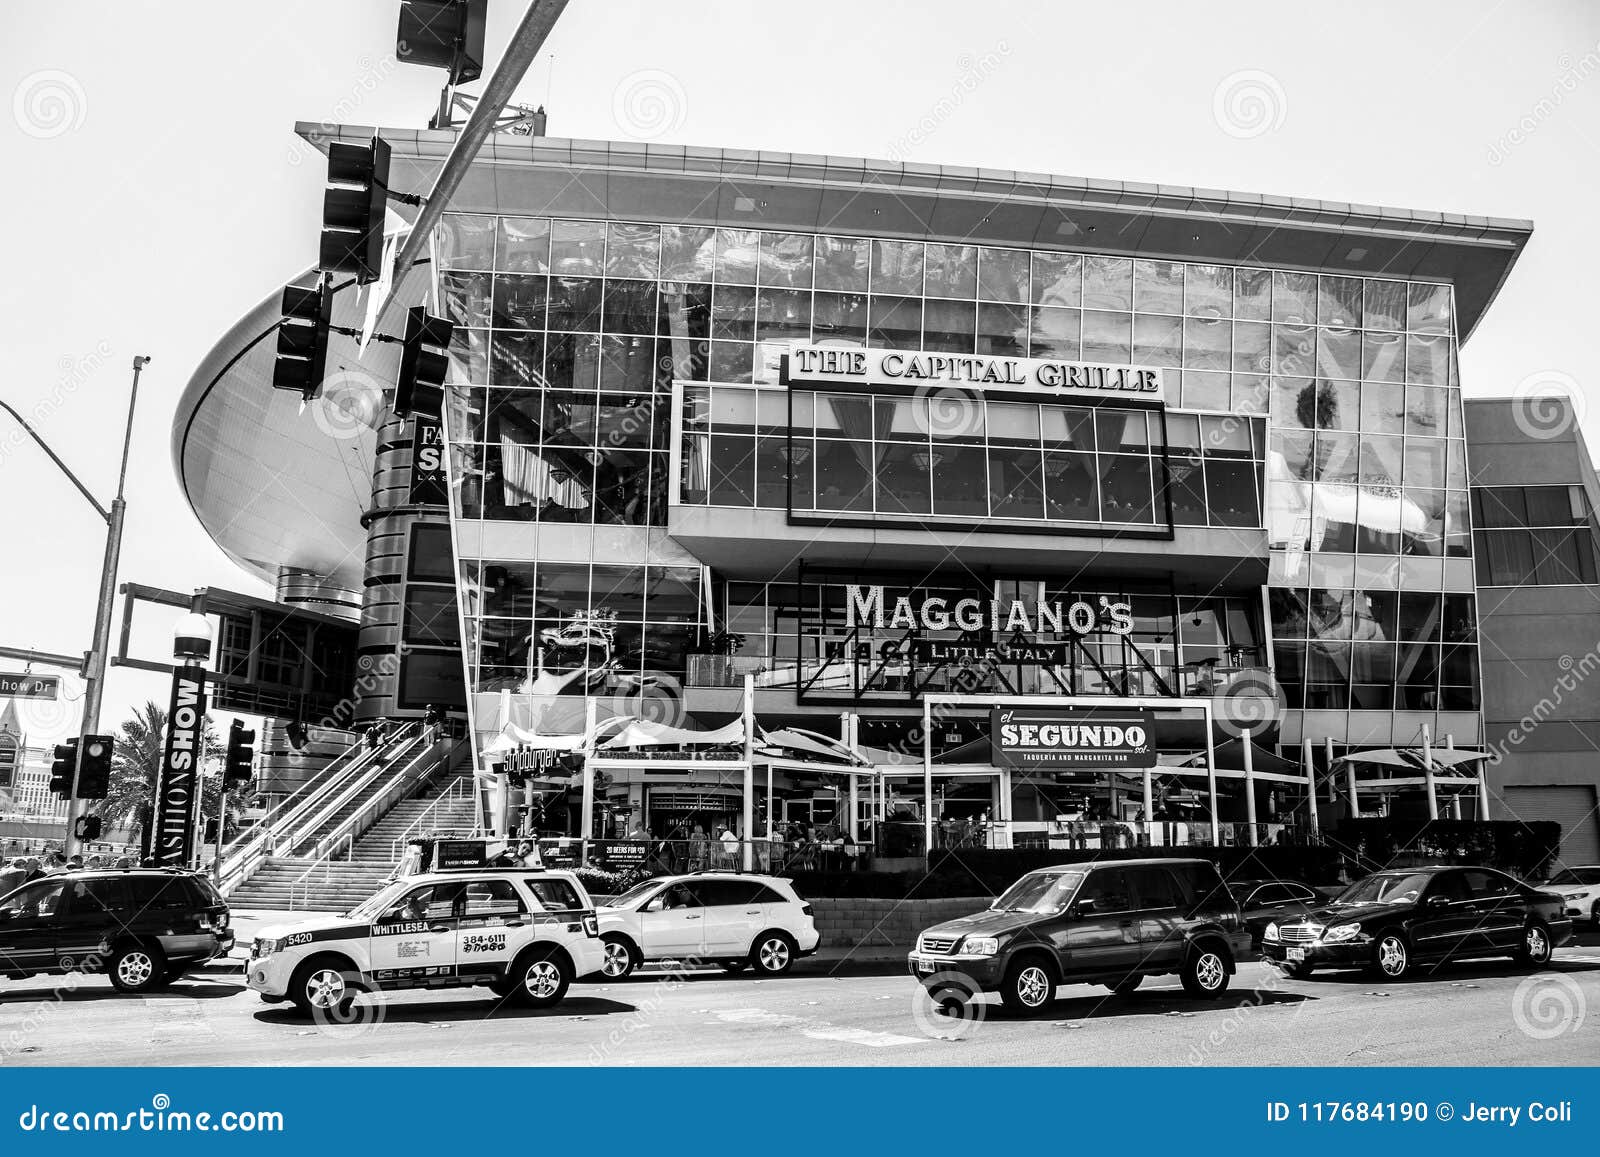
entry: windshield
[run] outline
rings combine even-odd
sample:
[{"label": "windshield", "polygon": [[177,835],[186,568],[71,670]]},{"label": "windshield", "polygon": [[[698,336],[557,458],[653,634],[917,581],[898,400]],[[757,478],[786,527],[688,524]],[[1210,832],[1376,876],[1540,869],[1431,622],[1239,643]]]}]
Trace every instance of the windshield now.
[{"label": "windshield", "polygon": [[643,882],[610,900],[606,906],[611,907],[624,907],[637,901],[660,885],[661,880],[652,879]]},{"label": "windshield", "polygon": [[370,920],[391,905],[407,889],[407,882],[402,880],[394,882],[382,888],[376,893],[348,912],[345,917],[360,920]]},{"label": "windshield", "polygon": [[1549,884],[1561,886],[1588,886],[1600,884],[1600,868],[1584,868],[1582,869],[1568,869],[1559,873],[1550,879]]},{"label": "windshield", "polygon": [[1415,902],[1419,898],[1432,878],[1430,873],[1396,873],[1377,873],[1353,884],[1334,900],[1334,905],[1348,905]]},{"label": "windshield", "polygon": [[1064,909],[1086,874],[1082,869],[1031,873],[1023,877],[992,903],[991,910],[1054,914]]}]

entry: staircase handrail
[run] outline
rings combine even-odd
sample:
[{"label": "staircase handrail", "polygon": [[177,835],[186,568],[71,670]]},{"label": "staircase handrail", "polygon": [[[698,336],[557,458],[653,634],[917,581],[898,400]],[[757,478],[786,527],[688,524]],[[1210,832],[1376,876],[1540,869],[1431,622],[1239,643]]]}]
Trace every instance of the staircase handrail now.
[{"label": "staircase handrail", "polygon": [[396,765],[408,766],[419,744],[426,750],[426,729],[419,721],[404,725],[376,750],[375,757],[361,775],[352,777],[330,798],[325,800],[286,834],[279,853],[289,856],[297,855],[305,845],[328,834],[324,829],[337,821],[339,813],[349,805],[368,796],[374,784],[378,782]]},{"label": "staircase handrail", "polygon": [[353,859],[354,842],[379,817],[408,795],[444,762],[440,741],[426,734],[418,737],[421,741],[420,748],[403,763],[392,777],[358,808],[332,829],[319,837],[311,853],[314,859],[330,856],[342,845],[348,845]]},{"label": "staircase handrail", "polygon": [[[391,841],[390,848],[391,859],[398,863],[404,845],[412,838],[412,834],[422,828],[430,818],[435,818],[440,807],[446,803],[455,804],[468,794],[467,790],[472,781],[470,776],[462,776],[452,781],[446,790],[430,803],[402,833]],[[475,831],[482,827],[479,824]]]},{"label": "staircase handrail", "polygon": [[327,790],[338,777],[351,771],[360,763],[373,754],[375,749],[368,748],[364,739],[358,739],[338,754],[286,797],[267,809],[265,814],[226,843],[224,847],[224,856],[231,855],[247,841],[270,829],[278,828]]},{"label": "staircase handrail", "polygon": [[[331,866],[334,856],[331,854],[315,861],[290,883],[288,897],[289,910],[293,911],[296,907],[295,901],[297,892],[304,887],[308,902],[310,897],[311,875],[320,868],[322,872],[322,882],[326,883],[331,877]],[[337,851],[337,843],[334,850]]]}]

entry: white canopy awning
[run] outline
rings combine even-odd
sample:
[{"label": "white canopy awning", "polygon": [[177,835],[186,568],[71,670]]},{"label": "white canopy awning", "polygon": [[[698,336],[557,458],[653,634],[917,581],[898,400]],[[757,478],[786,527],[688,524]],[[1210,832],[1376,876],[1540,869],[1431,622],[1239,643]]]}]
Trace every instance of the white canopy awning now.
[{"label": "white canopy awning", "polygon": [[581,733],[547,735],[534,732],[508,722],[497,736],[484,746],[483,753],[487,755],[497,754],[523,746],[550,750],[569,751],[579,750],[583,747],[585,736]]},{"label": "white canopy awning", "polygon": [[694,730],[635,718],[613,736],[598,744],[599,748],[608,750],[647,747],[673,747],[691,744],[709,744],[720,745],[744,742],[745,732],[742,719],[737,719],[719,728],[711,730]]}]

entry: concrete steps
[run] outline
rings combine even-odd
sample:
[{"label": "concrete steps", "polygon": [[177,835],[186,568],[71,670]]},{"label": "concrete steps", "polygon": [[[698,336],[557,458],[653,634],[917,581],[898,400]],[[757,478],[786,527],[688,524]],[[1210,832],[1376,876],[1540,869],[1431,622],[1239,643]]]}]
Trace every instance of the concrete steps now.
[{"label": "concrete steps", "polygon": [[230,906],[241,908],[286,909],[313,911],[346,911],[378,890],[393,873],[395,865],[385,860],[335,861],[317,868],[308,888],[293,889],[295,882],[314,863],[310,859],[275,858],[266,862],[252,878],[229,898]]}]

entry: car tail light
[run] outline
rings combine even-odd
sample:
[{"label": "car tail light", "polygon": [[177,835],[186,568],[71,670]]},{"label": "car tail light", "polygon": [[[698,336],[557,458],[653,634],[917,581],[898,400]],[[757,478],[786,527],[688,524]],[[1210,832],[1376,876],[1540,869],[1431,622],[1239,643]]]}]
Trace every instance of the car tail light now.
[{"label": "car tail light", "polygon": [[587,912],[583,914],[582,921],[583,928],[586,935],[592,938],[597,938],[599,933],[597,916],[592,912]]},{"label": "car tail light", "polygon": [[814,914],[812,906],[808,903],[803,903],[801,907],[802,914],[807,917],[812,917]]}]

